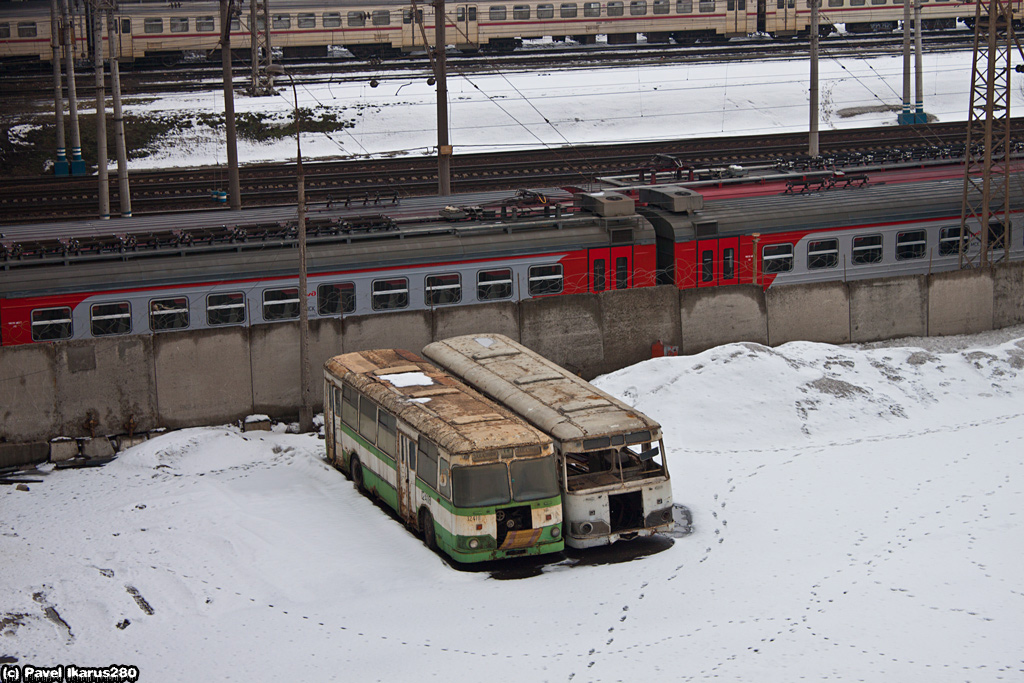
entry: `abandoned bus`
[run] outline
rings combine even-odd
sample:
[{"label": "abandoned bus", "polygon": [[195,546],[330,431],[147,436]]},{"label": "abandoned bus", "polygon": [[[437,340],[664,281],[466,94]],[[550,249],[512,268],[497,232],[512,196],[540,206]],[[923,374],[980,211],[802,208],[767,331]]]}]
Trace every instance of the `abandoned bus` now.
[{"label": "abandoned bus", "polygon": [[344,354],[325,362],[325,423],[328,459],[364,491],[372,493],[394,509],[407,526],[421,532],[427,547],[441,550],[458,562],[473,562],[561,551],[564,547],[561,525],[562,508],[551,439],[414,353],[391,349]]},{"label": "abandoned bus", "polygon": [[554,440],[564,507],[566,545],[577,548],[592,547],[673,530],[672,496],[660,425],[639,412],[527,348],[500,334],[461,336],[433,343],[424,348],[423,354],[448,371],[521,416]]}]

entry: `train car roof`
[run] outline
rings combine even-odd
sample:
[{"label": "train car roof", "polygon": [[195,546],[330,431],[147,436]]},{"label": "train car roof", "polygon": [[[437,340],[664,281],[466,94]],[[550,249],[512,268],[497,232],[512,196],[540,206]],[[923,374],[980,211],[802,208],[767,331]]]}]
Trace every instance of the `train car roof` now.
[{"label": "train car roof", "polygon": [[489,400],[462,382],[412,352],[395,349],[382,349],[343,354],[329,359],[325,365],[325,377],[338,376],[454,455],[465,455],[501,448],[551,445],[551,439],[506,409]]},{"label": "train car roof", "polygon": [[574,443],[574,447],[583,448],[583,441],[621,433],[649,433],[647,440],[658,440],[661,435],[660,425],[652,419],[526,347],[503,335],[488,333],[455,337],[429,344],[423,350],[424,355],[487,395],[509,407],[535,426],[564,444]]}]

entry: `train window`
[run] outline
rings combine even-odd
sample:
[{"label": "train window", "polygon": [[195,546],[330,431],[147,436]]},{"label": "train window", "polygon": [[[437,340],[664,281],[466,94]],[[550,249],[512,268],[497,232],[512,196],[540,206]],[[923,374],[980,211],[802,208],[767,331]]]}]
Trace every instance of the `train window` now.
[{"label": "train window", "polygon": [[300,313],[300,299],[297,287],[263,291],[263,318],[268,321],[294,319],[298,318]]},{"label": "train window", "polygon": [[595,259],[593,262],[593,290],[599,292],[605,290],[607,285],[606,278],[606,263],[604,259]]},{"label": "train window", "polygon": [[19,22],[17,26],[18,33],[18,37],[26,38],[27,37],[37,37],[37,27],[36,22]]},{"label": "train window", "polygon": [[874,5],[885,5],[887,0],[871,0],[871,4]]},{"label": "train window", "polygon": [[188,328],[189,324],[189,314],[188,299],[184,297],[176,297],[172,298],[150,300],[150,330],[157,331]]},{"label": "train window", "polygon": [[561,263],[542,266],[532,266],[529,270],[529,292],[531,296],[553,294],[557,294],[563,292],[563,272]]},{"label": "train window", "polygon": [[647,14],[647,0],[631,0],[630,5],[630,16],[643,16]]},{"label": "train window", "polygon": [[512,274],[510,269],[496,269],[494,270],[480,271],[477,275],[477,300],[484,301],[506,299],[512,297]]},{"label": "train window", "polygon": [[273,15],[271,24],[273,29],[287,29],[291,28],[291,20],[290,15],[284,14],[279,14],[277,15]]},{"label": "train window", "polygon": [[927,239],[925,230],[914,230],[916,231],[899,232],[896,237],[896,256],[897,260],[905,260],[922,258],[926,255],[927,247]]},{"label": "train window", "polygon": [[241,26],[241,22],[239,17],[235,16],[236,17],[232,17],[230,24],[230,31],[239,31]]},{"label": "train window", "polygon": [[397,439],[396,418],[382,409],[378,413],[379,422],[378,423],[377,444],[379,448],[392,457],[397,457]]},{"label": "train window", "polygon": [[628,257],[617,257],[615,265],[615,282],[616,289],[625,289],[629,287],[629,280]]},{"label": "train window", "polygon": [[989,224],[988,233],[988,242],[989,248],[1002,250],[1005,249],[1005,226],[1003,222],[998,219],[992,219]]},{"label": "train window", "polygon": [[316,15],[312,13],[299,13],[297,16],[297,24],[298,28],[316,28]]},{"label": "train window", "polygon": [[93,336],[103,336],[127,334],[131,331],[131,314],[129,302],[115,302],[103,304],[96,304],[91,307],[91,332]]},{"label": "train window", "polygon": [[531,15],[531,8],[527,5],[514,5],[513,8],[513,19],[530,19]]},{"label": "train window", "polygon": [[170,33],[185,33],[189,31],[189,17],[170,17],[169,22]]},{"label": "train window", "polygon": [[391,23],[390,10],[373,10],[371,17],[372,24],[376,26],[387,25]]},{"label": "train window", "polygon": [[688,14],[693,12],[693,0],[676,0],[676,13],[681,14]]},{"label": "train window", "polygon": [[408,278],[395,278],[386,280],[376,280],[372,282],[371,301],[373,310],[393,310],[407,308],[409,300]]},{"label": "train window", "polygon": [[669,0],[654,0],[653,5],[653,13],[657,15],[658,14],[668,14],[670,10]]},{"label": "train window", "polygon": [[838,239],[828,239],[826,240],[809,241],[807,251],[807,266],[810,270],[836,267],[838,264]]},{"label": "train window", "polygon": [[201,16],[196,18],[196,30],[200,32],[211,32],[215,31],[215,20],[213,16]]},{"label": "train window", "polygon": [[537,19],[549,19],[553,18],[554,14],[554,6],[551,4],[541,4],[537,6]]},{"label": "train window", "polygon": [[763,274],[772,274],[792,271],[793,267],[793,247],[790,243],[764,246],[762,250]]},{"label": "train window", "polygon": [[72,338],[72,324],[71,309],[67,307],[57,307],[59,308],[36,309],[31,312],[31,332],[33,341],[49,341]]},{"label": "train window", "polygon": [[162,18],[156,17],[148,17],[144,19],[144,32],[147,34],[156,34],[163,33],[163,22]]},{"label": "train window", "polygon": [[613,0],[608,2],[607,7],[607,16],[623,16],[624,12],[624,7],[623,2],[618,0]]},{"label": "train window", "polygon": [[703,250],[701,253],[701,282],[712,282],[714,279],[714,255],[713,250]]},{"label": "train window", "polygon": [[350,313],[354,311],[356,302],[355,293],[355,285],[350,282],[320,285],[317,290],[318,314],[323,317],[340,315],[344,313]]},{"label": "train window", "polygon": [[324,12],[322,16],[322,26],[325,28],[336,28],[342,26],[341,15],[337,12]]},{"label": "train window", "polygon": [[501,21],[507,19],[507,10],[505,6],[489,6],[489,21]]},{"label": "train window", "polygon": [[359,395],[355,388],[345,384],[343,388],[342,413],[342,419],[344,423],[354,429],[358,427],[358,399]]},{"label": "train window", "polygon": [[[939,256],[958,255],[960,250],[961,232],[961,227],[944,228],[940,229],[939,242]],[[966,240],[964,240],[966,247]]]},{"label": "train window", "polygon": [[453,304],[461,301],[461,277],[458,273],[439,275],[430,275],[425,278],[425,302],[427,306],[433,306]]},{"label": "train window", "polygon": [[207,297],[207,321],[210,326],[244,323],[246,318],[244,294],[240,292],[231,292],[233,293],[212,294]]},{"label": "train window", "polygon": [[583,17],[601,17],[601,2],[583,2]]},{"label": "train window", "polygon": [[573,18],[578,16],[578,5],[575,3],[561,3],[559,10],[561,18]]},{"label": "train window", "polygon": [[844,4],[844,0],[828,0],[828,7],[842,7]]},{"label": "train window", "polygon": [[866,0],[850,0],[850,5],[853,6],[863,6],[866,4]]},{"label": "train window", "polygon": [[10,23],[6,22],[0,22],[0,38],[10,38],[11,34]]},{"label": "train window", "polygon": [[469,21],[477,21],[477,9],[474,5],[469,8]]},{"label": "train window", "polygon": [[359,434],[368,440],[371,445],[375,444],[375,438],[377,430],[377,407],[367,396],[359,395]]},{"label": "train window", "polygon": [[855,265],[875,263],[881,262],[883,256],[882,235],[869,235],[867,236],[857,236],[853,238],[851,261]]},{"label": "train window", "polygon": [[[403,24],[413,24],[413,15],[412,10],[403,10]],[[423,24],[423,10],[416,10],[416,24]]]},{"label": "train window", "polygon": [[359,11],[351,11],[347,13],[347,25],[350,27],[360,27],[365,26],[366,20],[366,13]]},{"label": "train window", "polygon": [[715,0],[700,0],[698,8],[699,12],[704,13],[709,13],[715,11]]},{"label": "train window", "polygon": [[723,249],[722,274],[723,280],[730,280],[735,278],[735,249],[731,248]]}]

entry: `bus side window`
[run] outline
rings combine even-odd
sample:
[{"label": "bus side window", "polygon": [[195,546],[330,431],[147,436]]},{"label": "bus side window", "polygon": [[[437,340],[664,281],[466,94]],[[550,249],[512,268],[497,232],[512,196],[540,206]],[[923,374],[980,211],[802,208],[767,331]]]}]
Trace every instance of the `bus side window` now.
[{"label": "bus side window", "polygon": [[419,439],[419,446],[417,476],[420,480],[427,484],[433,489],[437,490],[438,478],[438,461],[439,455],[436,445],[421,436]]},{"label": "bus side window", "polygon": [[359,400],[359,434],[367,440],[371,444],[375,444],[375,440],[377,423],[377,409],[375,404],[365,396],[360,395]]},{"label": "bus side window", "polygon": [[449,472],[449,464],[448,460],[444,458],[439,458],[439,465],[438,490],[443,497],[450,499],[451,497],[451,488]]},{"label": "bus side window", "polygon": [[358,426],[358,392],[352,387],[345,384],[343,388],[342,409],[342,419],[345,424],[355,430]]}]

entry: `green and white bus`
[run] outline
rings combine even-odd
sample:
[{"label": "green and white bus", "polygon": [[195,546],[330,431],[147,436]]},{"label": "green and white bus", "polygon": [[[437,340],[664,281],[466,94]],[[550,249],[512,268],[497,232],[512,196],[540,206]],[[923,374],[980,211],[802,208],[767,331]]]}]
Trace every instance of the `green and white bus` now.
[{"label": "green and white bus", "polygon": [[422,353],[435,363],[531,423],[554,440],[562,490],[566,545],[575,548],[587,548],[674,530],[673,498],[660,425],[652,419],[526,347],[500,334],[478,334],[452,338],[427,345]]},{"label": "green and white bus", "polygon": [[415,354],[404,350],[388,349],[343,354],[325,363],[325,424],[328,460],[353,480],[358,489],[372,493],[393,508],[408,527],[420,531],[428,547],[441,550],[457,561],[465,563],[555,552],[563,550],[561,500],[551,439],[508,411]]}]

